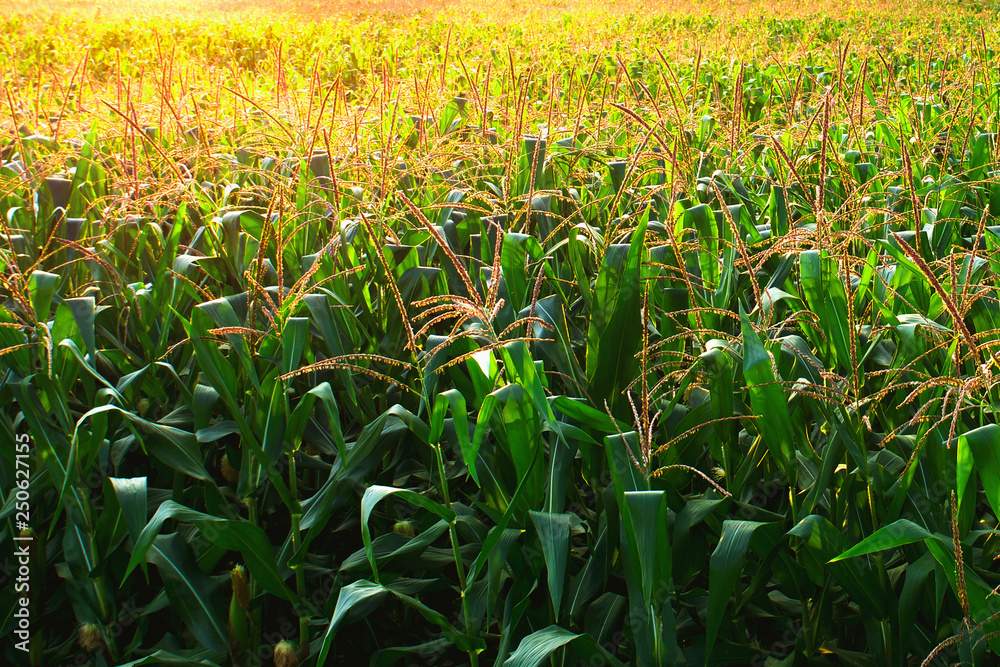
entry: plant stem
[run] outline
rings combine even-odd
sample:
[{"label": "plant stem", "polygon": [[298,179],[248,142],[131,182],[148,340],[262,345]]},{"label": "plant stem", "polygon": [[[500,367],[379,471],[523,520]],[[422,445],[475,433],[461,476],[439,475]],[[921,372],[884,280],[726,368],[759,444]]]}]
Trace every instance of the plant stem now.
[{"label": "plant stem", "polygon": [[[449,531],[460,589],[466,633],[470,634],[474,631],[471,606],[467,594],[467,581],[459,545],[456,521],[452,519],[449,523]],[[440,443],[433,445],[436,456],[441,493],[445,506],[451,509],[451,501],[445,474],[443,454]],[[473,648],[468,651],[470,663],[473,667],[478,666],[478,654]]]},{"label": "plant stem", "polygon": [[[295,574],[296,592],[299,598],[300,602],[297,606],[297,613],[299,617],[299,660],[303,661],[309,656],[309,620],[310,616],[309,611],[301,601],[305,598],[305,582],[303,566],[301,562],[291,567]],[[300,526],[301,514],[293,511],[291,515],[291,530],[292,550],[294,554],[298,549],[301,541]],[[289,468],[289,488],[292,496],[297,502],[298,498],[295,457],[294,452],[288,452]]]}]

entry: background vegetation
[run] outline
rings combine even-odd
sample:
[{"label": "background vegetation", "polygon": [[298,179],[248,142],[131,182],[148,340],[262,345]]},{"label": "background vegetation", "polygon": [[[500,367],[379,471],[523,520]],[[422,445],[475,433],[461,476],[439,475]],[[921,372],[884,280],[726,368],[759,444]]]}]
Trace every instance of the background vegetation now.
[{"label": "background vegetation", "polygon": [[[220,7],[140,20],[126,5],[38,15],[15,5],[1,17],[0,208],[0,440],[32,437],[33,634],[29,656],[3,644],[9,664],[370,665],[832,665],[991,664],[1000,645],[997,519],[1000,505],[998,336],[1000,71],[992,6],[899,4],[886,19],[865,4],[664,5],[654,12],[602,5],[424,7],[417,15],[297,6],[290,16]],[[0,543],[16,536],[14,449],[0,447]],[[0,635],[14,629],[13,559],[3,547]]]}]

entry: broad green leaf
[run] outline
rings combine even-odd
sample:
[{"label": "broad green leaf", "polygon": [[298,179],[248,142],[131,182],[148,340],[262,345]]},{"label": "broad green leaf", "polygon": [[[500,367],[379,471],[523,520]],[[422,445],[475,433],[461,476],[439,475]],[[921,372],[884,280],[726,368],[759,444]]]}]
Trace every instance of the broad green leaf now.
[{"label": "broad green leaf", "polygon": [[323,638],[319,654],[316,663],[317,667],[325,665],[337,629],[352,609],[369,599],[383,598],[389,592],[386,588],[378,584],[365,580],[359,580],[340,589],[331,621]]},{"label": "broad green leaf", "polygon": [[534,260],[538,258],[544,253],[537,240],[532,236],[520,233],[510,232],[503,236],[501,255],[501,264],[514,310],[518,311],[525,307],[529,287],[527,283],[528,275],[526,263],[529,256]]},{"label": "broad green leaf", "polygon": [[240,551],[252,575],[265,590],[287,600],[295,600],[295,594],[285,585],[277,564],[270,541],[262,529],[246,521],[240,520],[227,520],[190,509],[171,500],[161,504],[154,515],[145,526],[136,541],[125,577],[143,560],[157,537],[164,521],[171,519],[195,524],[209,541],[229,550]]},{"label": "broad green leaf", "polygon": [[680,650],[677,642],[673,609],[672,552],[668,531],[666,491],[626,491],[624,496],[622,524],[627,542],[624,557],[625,574],[629,590],[630,607],[645,618],[645,622],[634,628],[635,654],[639,664],[671,664],[679,660]]},{"label": "broad green leaf", "polygon": [[173,611],[178,614],[198,641],[205,647],[218,654],[226,653],[228,646],[227,619],[222,584],[199,570],[188,545],[176,532],[169,535],[158,536],[149,548],[149,561],[157,566]]},{"label": "broad green leaf", "polygon": [[869,569],[859,567],[857,562],[849,559],[834,560],[846,551],[847,543],[842,530],[838,530],[826,517],[813,514],[803,518],[786,535],[801,539],[804,546],[833,576],[841,586],[856,603],[877,618],[884,618],[888,611],[885,599],[881,594],[876,580]]},{"label": "broad green leaf", "polygon": [[[242,327],[244,323],[237,317],[230,298],[220,298],[200,304],[195,307],[195,312],[203,312],[211,318],[217,328]],[[245,335],[241,333],[225,333],[225,338],[229,341],[231,348],[239,360],[240,365],[256,390],[260,391],[260,384]],[[243,295],[238,295],[235,299]]]},{"label": "broad green leaf", "polygon": [[450,523],[454,521],[456,516],[454,511],[411,490],[384,486],[374,485],[365,490],[361,505],[361,516],[362,536],[375,581],[378,583],[379,577],[378,569],[373,549],[369,523],[371,512],[380,501],[391,495],[399,495],[405,500],[435,514]]},{"label": "broad green leaf", "polygon": [[720,627],[726,607],[743,569],[751,538],[756,530],[765,524],[760,522],[741,520],[725,520],[723,526],[721,538],[710,560],[710,583],[706,627],[706,644],[707,648],[706,661],[710,656]]},{"label": "broad green leaf", "polygon": [[134,543],[138,543],[139,536],[147,521],[147,477],[138,477],[129,479],[117,478],[109,478],[115,491],[121,510],[124,519],[130,535]]},{"label": "broad green leaf", "polygon": [[817,250],[810,250],[800,254],[801,284],[808,304],[819,317],[820,325],[828,343],[820,341],[820,345],[831,350],[835,353],[828,357],[827,367],[850,370],[850,337],[848,325],[848,313],[846,292],[835,260],[822,254]]},{"label": "broad green leaf", "polygon": [[544,662],[555,651],[582,635],[578,633],[573,633],[557,625],[551,625],[529,635],[522,640],[515,651],[504,663],[504,667],[536,667]]},{"label": "broad green leaf", "polygon": [[[96,300],[92,297],[67,298],[60,304],[59,308],[65,307],[72,315],[78,330],[84,342],[87,353],[93,361],[96,357],[97,352],[95,330]],[[58,343],[58,338],[54,335]]]},{"label": "broad green leaf", "polygon": [[40,322],[44,323],[48,322],[54,293],[61,278],[58,274],[37,270],[31,273],[28,279],[28,290],[31,296],[31,305],[33,306],[35,315]]},{"label": "broad green leaf", "polygon": [[310,318],[304,317],[291,317],[286,320],[284,329],[282,333],[282,373],[289,373],[299,368],[302,354],[305,346],[310,324]]},{"label": "broad green leaf", "polygon": [[535,527],[541,544],[546,566],[548,589],[553,611],[556,617],[560,616],[562,596],[567,575],[566,569],[570,546],[569,542],[571,523],[571,516],[567,514],[555,514],[547,512],[530,511],[530,517]]},{"label": "broad green leaf", "polygon": [[174,652],[161,649],[149,655],[142,658],[118,665],[117,667],[140,667],[144,665],[170,666],[175,665],[179,667],[217,667],[217,661],[213,660],[214,652],[201,650],[189,652],[181,651]]},{"label": "broad green leaf", "polygon": [[[975,468],[981,481],[994,516],[1000,516],[1000,427],[995,424],[988,424],[963,434],[960,438],[960,448],[968,447],[975,463]],[[960,479],[958,493],[959,497],[964,497],[964,485]]]},{"label": "broad green leaf", "polygon": [[435,444],[439,442],[444,428],[444,420],[446,411],[450,408],[456,434],[464,460],[474,481],[479,485],[479,480],[475,464],[475,460],[478,452],[473,450],[472,441],[469,436],[468,417],[465,398],[460,392],[453,388],[439,394],[435,400],[432,417],[430,441]]},{"label": "broad green leaf", "polygon": [[587,336],[586,365],[590,397],[600,407],[607,401],[613,412],[623,389],[632,381],[637,363],[634,357],[640,345],[642,333],[641,300],[641,267],[646,255],[645,247],[646,223],[644,217],[632,235],[631,243],[627,246],[621,244],[611,245],[607,250],[594,288],[592,313]]},{"label": "broad green leaf", "polygon": [[931,533],[922,527],[906,519],[899,519],[891,524],[879,529],[856,545],[829,561],[834,562],[858,556],[919,542],[932,537]]},{"label": "broad green leaf", "polygon": [[925,539],[926,546],[944,572],[953,593],[959,599],[966,597],[972,622],[983,624],[982,630],[988,633],[990,647],[994,653],[1000,652],[1000,620],[997,616],[997,604],[994,600],[996,595],[991,586],[987,583],[966,564],[965,569],[964,591],[960,590],[962,583],[959,579],[956,557],[951,540],[935,534]]},{"label": "broad green leaf", "polygon": [[743,374],[750,393],[750,403],[763,439],[770,453],[793,486],[797,477],[797,468],[794,439],[785,395],[772,368],[772,360],[741,307],[742,336],[743,342]]},{"label": "broad green leaf", "polygon": [[[517,384],[509,384],[487,395],[479,414],[469,455],[478,457],[487,431],[491,430],[493,436],[503,447],[514,463],[515,473],[520,480],[530,471],[526,490],[528,506],[535,506],[536,499],[541,498],[544,490],[544,470],[534,467],[535,453],[541,446],[541,426],[538,413],[533,407],[531,398],[522,386]],[[484,481],[480,476],[481,486]]]},{"label": "broad green leaf", "polygon": [[197,479],[210,482],[212,478],[204,468],[203,458],[197,438],[194,434],[175,427],[146,420],[134,413],[113,405],[105,405],[91,410],[81,416],[74,431],[73,448],[71,452],[72,462],[76,459],[79,433],[84,422],[102,414],[111,412],[123,417],[137,435],[150,437],[148,452],[172,468]]},{"label": "broad green leaf", "polygon": [[237,386],[235,373],[229,362],[224,359],[216,346],[209,344],[206,340],[208,326],[204,317],[193,316],[190,322],[180,318],[195,350],[195,354],[200,367],[209,380],[212,388],[216,390],[239,428],[243,444],[255,458],[288,509],[293,513],[302,513],[298,501],[293,498],[281,475],[264,452],[256,434],[244,416],[243,412],[233,393],[233,389]]}]

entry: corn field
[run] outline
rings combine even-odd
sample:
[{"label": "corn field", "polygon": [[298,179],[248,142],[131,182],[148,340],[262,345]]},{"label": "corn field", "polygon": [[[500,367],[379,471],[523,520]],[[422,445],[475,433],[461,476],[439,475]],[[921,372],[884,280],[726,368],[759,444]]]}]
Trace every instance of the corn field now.
[{"label": "corn field", "polygon": [[323,20],[286,15],[152,18],[0,12],[0,458],[0,656],[8,665],[401,666],[991,665],[1000,656],[1000,425],[1000,47],[992,4],[838,8],[758,4],[713,9],[696,3],[620,13],[602,4],[509,15],[464,1],[453,9],[345,14]]}]

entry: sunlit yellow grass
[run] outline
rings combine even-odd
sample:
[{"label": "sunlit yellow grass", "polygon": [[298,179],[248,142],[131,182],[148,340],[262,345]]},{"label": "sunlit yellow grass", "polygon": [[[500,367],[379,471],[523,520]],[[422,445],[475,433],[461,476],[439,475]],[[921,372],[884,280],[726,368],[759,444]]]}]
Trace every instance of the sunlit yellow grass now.
[{"label": "sunlit yellow grass", "polygon": [[[10,38],[0,43],[0,71],[3,77],[0,133],[9,137],[18,126],[61,137],[77,137],[98,123],[106,136],[132,136],[137,126],[152,125],[171,138],[196,125],[236,143],[249,140],[235,135],[254,106],[285,118],[291,129],[310,137],[316,129],[316,96],[339,86],[333,104],[324,111],[331,137],[353,136],[397,103],[403,115],[431,113],[457,94],[470,92],[466,74],[482,81],[487,67],[493,68],[490,107],[512,110],[510,77],[529,76],[555,88],[567,84],[556,77],[586,77],[595,59],[628,62],[641,59],[691,62],[702,57],[735,64],[756,60],[792,65],[821,51],[830,59],[849,53],[874,59],[892,49],[915,49],[927,53],[959,53],[981,38],[978,26],[985,26],[987,42],[994,43],[996,29],[973,4],[900,0],[550,0],[332,0],[147,0],[9,0],[0,3],[0,27]],[[590,109],[556,101],[552,109],[529,101],[528,119],[567,122]],[[350,56],[360,59],[354,85],[342,79]],[[179,145],[173,147],[183,153],[213,153],[209,144]],[[79,96],[65,94],[70,85],[78,87]],[[497,118],[496,125],[515,122],[511,117]],[[444,72],[442,53],[451,49]],[[132,127],[123,120],[124,111],[133,119]]]},{"label": "sunlit yellow grass", "polygon": [[496,2],[476,0],[150,0],[143,2],[124,0],[52,0],[42,3],[32,0],[9,0],[0,4],[0,15],[75,15],[86,18],[203,18],[212,20],[244,18],[248,16],[293,18],[314,20],[375,14],[402,16],[417,14],[428,16],[438,15],[458,20],[514,23],[530,17],[536,20],[558,17],[564,14],[600,16],[609,21],[629,15],[645,18],[656,16],[713,16],[725,19],[752,19],[760,17],[795,18],[817,15],[838,19],[852,18],[867,13],[873,17],[916,18],[928,20],[958,14],[975,15],[975,7],[953,2],[940,2],[892,0],[740,0],[733,2],[718,2],[714,0],[546,0],[542,2],[519,0]]}]

